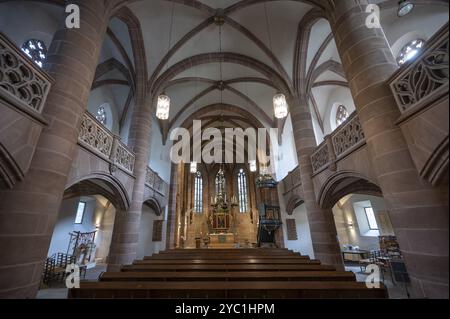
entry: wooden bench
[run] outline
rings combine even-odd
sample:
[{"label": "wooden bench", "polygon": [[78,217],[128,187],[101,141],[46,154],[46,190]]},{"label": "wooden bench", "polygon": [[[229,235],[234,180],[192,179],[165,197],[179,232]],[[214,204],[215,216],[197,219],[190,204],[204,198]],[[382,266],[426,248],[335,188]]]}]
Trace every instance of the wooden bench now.
[{"label": "wooden bench", "polygon": [[375,298],[384,298],[388,296],[384,286],[378,289],[368,289],[365,284],[356,282],[353,272],[336,271],[335,266],[323,265],[318,261],[285,249],[206,249],[178,250],[168,250],[136,261],[131,265],[123,265],[120,272],[106,272],[101,275],[98,282],[81,282],[81,288],[69,290],[69,297],[74,298],[230,298]]},{"label": "wooden bench", "polygon": [[335,271],[312,271],[308,272],[294,271],[250,271],[222,272],[215,271],[197,272],[169,272],[109,272],[103,273],[99,279],[101,281],[252,281],[256,280],[261,281],[345,281],[355,281],[355,276],[353,272]]},{"label": "wooden bench", "polygon": [[207,265],[203,264],[193,265],[154,265],[143,264],[139,265],[126,265],[121,268],[122,271],[241,271],[251,270],[256,271],[281,271],[285,270],[300,271],[325,270],[332,271],[336,270],[334,266],[315,264],[282,264],[278,265],[268,264],[254,264],[232,265]]},{"label": "wooden bench", "polygon": [[187,259],[183,260],[157,260],[159,259],[151,260],[137,260],[132,263],[135,265],[182,265],[203,264],[207,265],[211,264],[239,264],[237,265],[246,264],[272,264],[276,265],[281,264],[320,264],[320,261],[316,260],[312,260],[304,258],[300,259],[230,259],[223,259],[215,260],[211,259],[207,260],[203,259],[197,259],[191,260]]},{"label": "wooden bench", "polygon": [[174,255],[166,254],[158,255],[149,256],[145,256],[142,260],[150,260],[161,259],[172,260],[195,259],[274,259],[274,258],[278,259],[282,259],[299,258],[308,259],[310,256],[294,255],[260,255],[254,254],[246,256],[241,254],[237,255],[233,254],[191,254],[172,254]]},{"label": "wooden bench", "polygon": [[350,282],[339,282],[297,281],[293,282],[285,281],[262,281],[240,282],[227,281],[198,282],[194,285],[190,282],[113,282],[82,282],[80,288],[69,289],[69,298],[191,298],[234,298],[238,299],[253,298],[347,298],[387,298],[387,293],[384,286],[378,289],[368,289],[364,283]]}]

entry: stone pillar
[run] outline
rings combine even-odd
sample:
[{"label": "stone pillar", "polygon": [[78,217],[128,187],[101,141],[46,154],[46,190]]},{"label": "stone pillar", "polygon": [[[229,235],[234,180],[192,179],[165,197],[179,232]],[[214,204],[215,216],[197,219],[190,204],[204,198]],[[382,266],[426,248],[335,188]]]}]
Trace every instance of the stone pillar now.
[{"label": "stone pillar", "polygon": [[337,234],[332,209],[321,209],[316,200],[312,179],[313,169],[310,157],[317,146],[314,133],[311,114],[307,102],[306,98],[297,96],[291,99],[290,104],[290,109],[292,120],[293,131],[302,183],[304,198],[310,229],[312,242],[315,258],[320,260],[324,264],[335,265],[339,271],[344,269],[343,262],[337,237]]},{"label": "stone pillar", "polygon": [[130,206],[126,211],[117,211],[115,220],[108,261],[108,271],[116,271],[120,269],[121,265],[127,264],[131,264],[136,257],[139,238],[139,230],[142,211],[142,207],[144,202],[144,196],[146,177],[150,154],[152,115],[152,108],[150,102],[151,98],[146,99],[138,97],[136,103],[132,116],[132,121],[129,136],[129,146],[135,154],[135,162],[133,174],[135,178]]},{"label": "stone pillar", "polygon": [[169,187],[169,202],[167,223],[166,240],[166,249],[173,249],[177,247],[178,237],[178,229],[179,215],[177,214],[179,205],[179,196],[178,192],[182,185],[179,185],[180,179],[179,177],[182,176],[182,164],[176,164],[172,163],[171,168],[171,175]]},{"label": "stone pillar", "polygon": [[66,29],[63,17],[60,30],[55,33],[44,68],[54,78],[55,82],[49,94],[43,113],[49,124],[42,132],[28,173],[23,181],[10,190],[0,192],[0,298],[34,298],[38,288],[43,268],[43,262],[46,258],[52,234],[75,152],[78,135],[82,117],[85,111],[109,18],[109,14],[102,1],[76,0],[71,2],[80,6],[81,29]]},{"label": "stone pillar", "polygon": [[365,11],[368,0],[354,1],[342,0],[329,3],[328,16],[354,100],[361,124],[366,136],[366,140],[391,220],[401,248],[413,286],[412,295],[416,297],[445,298],[449,297],[448,276],[448,254],[449,250],[448,221],[448,202],[444,194],[420,178],[411,158],[407,145],[399,127],[395,124],[400,114],[386,80],[396,71],[398,67],[382,29],[368,29],[365,22],[368,15]]}]

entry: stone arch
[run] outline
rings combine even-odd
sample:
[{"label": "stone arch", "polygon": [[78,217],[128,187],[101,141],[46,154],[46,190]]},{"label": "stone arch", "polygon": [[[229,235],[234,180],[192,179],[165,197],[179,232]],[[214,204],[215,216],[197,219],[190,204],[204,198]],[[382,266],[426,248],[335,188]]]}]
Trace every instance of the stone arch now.
[{"label": "stone arch", "polygon": [[128,209],[130,205],[130,199],[124,185],[114,176],[103,173],[94,173],[81,177],[69,182],[65,188],[64,199],[78,196],[101,195],[108,199],[116,208],[124,211]]},{"label": "stone arch", "polygon": [[286,207],[286,211],[288,215],[292,215],[296,207],[297,207],[304,203],[304,201],[300,196],[296,195],[292,195],[287,202]]},{"label": "stone arch", "polygon": [[143,204],[150,208],[154,211],[157,216],[161,216],[163,213],[163,208],[161,204],[160,204],[158,200],[152,197],[152,198],[145,199]]},{"label": "stone arch", "polygon": [[346,195],[354,193],[355,194],[364,194],[382,197],[382,193],[380,188],[377,183],[360,173],[353,171],[341,171],[332,175],[324,182],[319,191],[318,196],[318,202],[321,208],[328,209],[333,207],[340,199]]}]

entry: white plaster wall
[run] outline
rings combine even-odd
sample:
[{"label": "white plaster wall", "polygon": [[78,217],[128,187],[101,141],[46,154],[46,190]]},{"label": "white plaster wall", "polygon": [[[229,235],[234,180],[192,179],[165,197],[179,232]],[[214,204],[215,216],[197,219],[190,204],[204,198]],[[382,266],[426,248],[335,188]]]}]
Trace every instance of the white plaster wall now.
[{"label": "white plaster wall", "polygon": [[172,143],[169,139],[166,144],[167,145],[163,145],[162,135],[157,121],[153,116],[152,122],[151,135],[151,143],[150,152],[149,165],[153,170],[159,174],[159,175],[164,181],[169,182],[170,180],[171,167],[170,150],[172,146]]},{"label": "white plaster wall", "polygon": [[298,165],[298,161],[296,153],[296,148],[293,133],[293,129],[292,124],[291,115],[289,114],[286,121],[282,135],[282,144],[278,146],[278,157],[274,157],[278,160],[275,163],[276,173],[276,177],[278,181],[284,179],[288,174],[291,171]]},{"label": "white plaster wall", "polygon": [[[379,249],[379,241],[378,236],[365,236],[361,235],[360,227],[355,214],[354,203],[365,201],[370,201],[374,211],[380,231],[380,235],[394,235],[392,226],[387,212],[385,207],[384,198],[366,195],[353,194],[345,197],[337,204],[333,208],[333,212],[335,220],[340,246],[347,245],[359,246],[362,250],[372,250]],[[353,226],[349,227],[349,222],[353,222]]]},{"label": "white plaster wall", "polygon": [[[288,215],[286,212],[286,206],[283,198],[281,194],[281,184],[278,189],[280,198],[279,198],[281,214],[282,222],[282,228],[285,247],[296,252],[300,252],[302,255],[306,255],[313,259],[314,258],[314,254],[310,232],[310,229],[307,215],[305,205],[303,204],[299,206],[294,210],[292,215]],[[297,235],[298,240],[288,240],[287,236],[286,219],[295,219],[296,223]]]},{"label": "white plaster wall", "polygon": [[[48,254],[49,257],[55,253],[66,253],[69,243],[70,238],[69,233],[74,231],[87,232],[95,231],[95,222],[96,200],[92,197],[78,197],[62,201],[57,222],[53,232],[52,238]],[[84,216],[81,224],[74,224],[78,202],[80,201],[84,201],[86,204]]]},{"label": "white plaster wall", "polygon": [[59,22],[63,15],[63,8],[59,6],[29,1],[9,1],[4,3],[0,3],[0,31],[13,41],[20,48],[25,41],[34,38],[43,41],[49,49],[54,33],[58,30]]},{"label": "white plaster wall", "polygon": [[[102,196],[92,196],[87,197],[79,197],[63,200],[55,227],[53,233],[48,254],[50,256],[56,253],[66,253],[69,243],[70,238],[69,233],[74,231],[87,232],[91,232],[98,229],[95,240],[96,246],[96,258],[101,261],[105,261],[109,251],[115,214],[115,208],[111,205],[107,205],[108,201]],[[79,201],[86,202],[85,212],[83,217],[82,224],[75,224],[74,222]]]},{"label": "white plaster wall", "polygon": [[325,135],[332,133],[337,127],[336,121],[336,117],[337,109],[340,104],[344,105],[347,109],[349,116],[356,110],[354,102],[351,93],[350,89],[343,87],[336,86],[336,88],[332,91],[328,97],[324,115],[323,114],[323,119]]},{"label": "white plaster wall", "polygon": [[152,209],[144,205],[142,211],[139,233],[139,239],[137,251],[137,259],[141,259],[146,256],[150,256],[159,252],[160,251],[165,249],[166,227],[166,220],[163,224],[162,241],[158,242],[152,242],[153,222],[155,220],[161,220],[165,216],[157,216]]},{"label": "white plaster wall", "polygon": [[395,12],[390,11],[382,14],[381,21],[383,29],[390,44],[394,55],[396,57],[403,46],[413,39],[420,38],[427,40],[443,26],[449,19],[448,7],[440,6],[428,5],[426,6],[418,6],[408,15],[402,18],[396,17]]},{"label": "white plaster wall", "polygon": [[105,107],[107,118],[106,127],[115,134],[119,134],[119,116],[118,111],[119,107],[113,97],[111,86],[102,86],[92,91],[88,100],[88,111],[96,117],[98,108],[98,107],[106,103],[110,107]]}]

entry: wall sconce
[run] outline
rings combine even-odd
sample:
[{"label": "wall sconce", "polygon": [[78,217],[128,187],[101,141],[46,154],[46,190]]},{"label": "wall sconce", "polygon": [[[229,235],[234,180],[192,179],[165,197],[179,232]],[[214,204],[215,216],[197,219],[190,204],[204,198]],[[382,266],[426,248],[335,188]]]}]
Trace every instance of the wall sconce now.
[{"label": "wall sconce", "polygon": [[348,221],[348,223],[347,224],[349,228],[353,228],[354,224],[353,221]]}]

